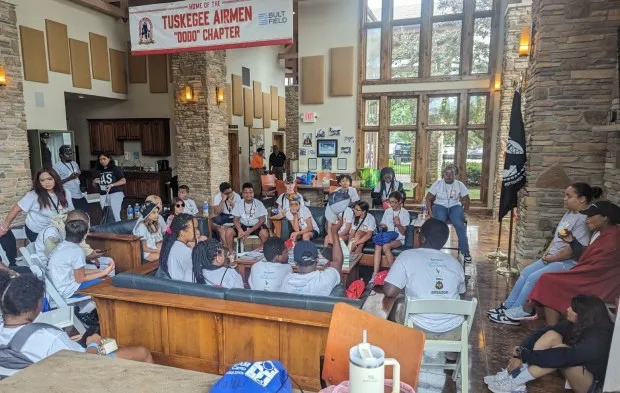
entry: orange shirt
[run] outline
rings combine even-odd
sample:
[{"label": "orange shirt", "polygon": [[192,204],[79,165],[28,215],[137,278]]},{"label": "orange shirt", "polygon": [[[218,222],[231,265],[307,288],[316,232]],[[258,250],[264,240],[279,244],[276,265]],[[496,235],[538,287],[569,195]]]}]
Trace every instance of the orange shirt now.
[{"label": "orange shirt", "polygon": [[256,154],[252,157],[251,161],[250,166],[251,169],[262,169],[264,166],[264,158],[258,154]]}]

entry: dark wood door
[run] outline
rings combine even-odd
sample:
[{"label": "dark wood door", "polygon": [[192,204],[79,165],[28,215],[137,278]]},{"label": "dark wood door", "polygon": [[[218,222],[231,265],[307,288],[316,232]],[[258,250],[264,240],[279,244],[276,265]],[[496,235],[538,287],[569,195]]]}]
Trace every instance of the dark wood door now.
[{"label": "dark wood door", "polygon": [[284,140],[284,134],[280,134],[274,133],[272,136],[272,143],[273,145],[278,147],[279,151],[284,152],[285,145]]},{"label": "dark wood door", "polygon": [[115,122],[114,123],[115,135],[116,139],[121,140],[126,140],[127,138],[127,123],[123,121],[117,121]]},{"label": "dark wood door", "polygon": [[228,134],[229,150],[228,155],[230,183],[233,185],[233,189],[237,192],[241,191],[240,190],[239,177],[239,158],[238,135],[236,132],[231,132]]},{"label": "dark wood door", "polygon": [[101,123],[97,122],[90,122],[89,125],[90,143],[91,153],[95,154],[102,151],[101,130]]},{"label": "dark wood door", "polygon": [[163,121],[156,120],[151,122],[151,132],[152,144],[153,148],[151,153],[156,156],[166,156],[166,150],[169,145],[169,141],[166,143],[164,132],[165,134]]},{"label": "dark wood door", "polygon": [[146,121],[140,124],[141,142],[141,150],[143,155],[153,155],[154,149],[153,139],[152,132],[152,127],[150,122]]},{"label": "dark wood door", "polygon": [[138,184],[139,180],[137,179],[133,179],[129,178],[126,183],[125,190],[126,197],[135,198],[137,198],[139,194],[138,191]]},{"label": "dark wood door", "polygon": [[136,121],[129,121],[127,124],[127,139],[130,140],[140,140],[141,138],[141,132],[140,123]]}]

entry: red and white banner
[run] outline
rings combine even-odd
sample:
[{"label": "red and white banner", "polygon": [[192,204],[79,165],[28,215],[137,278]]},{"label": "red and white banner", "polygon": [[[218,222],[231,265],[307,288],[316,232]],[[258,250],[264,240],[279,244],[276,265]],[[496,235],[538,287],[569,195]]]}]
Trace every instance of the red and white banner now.
[{"label": "red and white banner", "polygon": [[140,55],[174,53],[190,51],[201,51],[288,44],[293,42],[293,0],[192,0],[134,7],[129,8],[130,33],[132,55]]}]

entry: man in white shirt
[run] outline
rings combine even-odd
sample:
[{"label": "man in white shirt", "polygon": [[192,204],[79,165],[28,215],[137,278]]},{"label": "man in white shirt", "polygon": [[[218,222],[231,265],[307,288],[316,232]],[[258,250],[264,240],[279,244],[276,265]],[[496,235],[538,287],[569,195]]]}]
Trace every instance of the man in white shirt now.
[{"label": "man in white shirt", "polygon": [[466,214],[469,212],[470,200],[466,186],[460,181],[455,179],[457,168],[453,165],[448,165],[444,170],[444,176],[433,184],[426,196],[426,207],[430,216],[445,222],[449,219],[454,227],[458,237],[459,249],[463,254],[465,263],[471,263],[472,261],[468,244],[466,221]]},{"label": "man in white shirt", "polygon": [[74,207],[88,213],[88,203],[81,190],[79,177],[81,173],[78,163],[73,160],[73,152],[71,146],[68,145],[64,145],[59,148],[59,153],[60,161],[53,166],[53,168],[58,174],[65,188],[70,191]]},{"label": "man in white shirt", "polygon": [[281,290],[283,292],[296,294],[320,296],[329,296],[335,286],[341,282],[340,275],[344,258],[340,243],[338,237],[338,233],[341,223],[334,224],[330,223],[333,243],[332,256],[333,260],[326,265],[323,270],[317,270],[318,256],[318,250],[315,244],[310,241],[301,241],[296,244],[294,250],[294,257],[298,269],[298,273],[290,273],[284,278]]},{"label": "man in white shirt", "polygon": [[[418,235],[421,248],[406,250],[400,254],[391,268],[385,280],[383,291],[386,297],[397,297],[404,288],[406,296],[415,299],[452,299],[459,300],[461,294],[465,293],[465,275],[461,264],[450,255],[440,251],[449,236],[449,228],[445,222],[432,218],[422,225]],[[429,338],[455,340],[460,339],[460,327],[463,322],[463,316],[438,313],[429,314],[420,314],[405,316],[408,325],[415,327],[425,332]]]},{"label": "man in white shirt", "polygon": [[225,235],[227,244],[230,245],[234,244],[234,237],[237,236],[241,242],[251,235],[258,235],[261,241],[261,245],[265,243],[269,236],[269,231],[265,224],[268,213],[262,202],[254,198],[253,184],[249,183],[244,183],[242,187],[243,201],[236,204],[231,213],[233,217],[234,228],[228,228]]},{"label": "man in white shirt", "polygon": [[275,291],[280,291],[283,280],[287,275],[293,272],[292,267],[288,262],[288,251],[283,240],[277,237],[270,237],[265,243],[263,247],[263,253],[266,260],[255,263],[252,267],[248,282],[250,288],[254,290]]},{"label": "man in white shirt", "polygon": [[212,229],[217,232],[222,243],[225,248],[232,249],[233,245],[227,244],[225,235],[226,227],[233,224],[233,220],[232,211],[235,206],[242,201],[241,196],[234,191],[231,184],[227,182],[224,182],[219,185],[220,192],[213,198],[214,210],[215,216],[212,221]]}]

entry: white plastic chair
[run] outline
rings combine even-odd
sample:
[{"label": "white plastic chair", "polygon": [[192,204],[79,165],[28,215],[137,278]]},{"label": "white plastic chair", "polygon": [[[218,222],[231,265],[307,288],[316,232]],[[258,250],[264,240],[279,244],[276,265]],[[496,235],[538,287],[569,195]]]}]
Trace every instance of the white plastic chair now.
[{"label": "white plastic chair", "polygon": [[454,370],[453,375],[453,379],[455,383],[460,373],[461,377],[461,392],[468,392],[469,376],[469,360],[468,339],[474,319],[475,313],[477,306],[477,299],[473,298],[471,301],[459,300],[431,300],[413,299],[408,297],[407,301],[405,317],[405,326],[412,327],[408,323],[410,314],[423,314],[436,313],[460,315],[465,317],[463,324],[461,326],[461,339],[456,341],[450,340],[437,340],[427,339],[425,343],[425,351],[448,352],[456,352],[458,355],[456,364],[422,364],[422,368],[434,368]]}]

